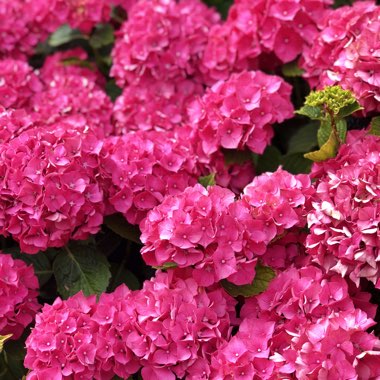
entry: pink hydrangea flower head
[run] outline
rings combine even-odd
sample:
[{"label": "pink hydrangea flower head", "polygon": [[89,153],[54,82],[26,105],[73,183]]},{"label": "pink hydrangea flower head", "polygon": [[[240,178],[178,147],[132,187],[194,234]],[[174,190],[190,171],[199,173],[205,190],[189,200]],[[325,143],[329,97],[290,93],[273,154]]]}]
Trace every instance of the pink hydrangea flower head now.
[{"label": "pink hydrangea flower head", "polygon": [[[46,60],[45,64],[42,68],[40,78],[44,86],[42,91],[34,94],[29,101],[27,108],[33,113],[35,121],[42,124],[51,124],[67,118],[80,119],[87,123],[88,127],[101,138],[110,134],[113,130],[111,119],[113,104],[103,89],[99,84],[100,80],[99,73],[88,68],[80,68],[76,66],[68,65],[64,64],[65,59],[74,57],[80,59],[87,57],[79,50],[62,53],[57,53]],[[78,92],[82,95],[78,97]]]},{"label": "pink hydrangea flower head", "polygon": [[380,159],[380,140],[378,136],[366,135],[366,131],[354,132],[348,132],[347,143],[342,145],[336,157],[325,162],[313,165],[312,175],[317,180],[315,184],[316,192],[308,217],[308,223],[310,230],[306,246],[313,259],[329,270],[335,271],[343,276],[347,276],[359,286],[360,278],[364,277],[373,282],[376,286],[380,288],[380,266],[378,262],[379,248],[379,231],[380,211],[378,199],[380,194],[378,176],[378,171]]},{"label": "pink hydrangea flower head", "polygon": [[152,1],[138,1],[130,10],[127,20],[118,32],[115,47],[112,54],[113,58],[113,66],[110,74],[115,77],[119,86],[123,86],[127,83],[138,83],[141,77],[147,74],[158,80],[163,81],[197,75],[199,61],[206,44],[209,28],[219,22],[219,15],[198,0],[182,0],[178,2],[174,1],[156,0]]},{"label": "pink hydrangea flower head", "polygon": [[132,351],[140,360],[142,367],[142,376],[144,380],[161,377],[167,379],[186,378],[187,373],[194,371],[196,364],[203,360],[202,371],[208,371],[211,354],[217,351],[222,344],[231,337],[230,314],[235,314],[235,301],[219,286],[208,288],[199,287],[193,278],[191,272],[175,271],[167,273],[157,273],[155,278],[144,283],[143,288],[136,296],[134,300],[137,315],[136,330],[129,337]]},{"label": "pink hydrangea flower head", "polygon": [[98,357],[97,342],[97,334],[100,326],[92,317],[96,309],[96,296],[86,297],[81,293],[79,293],[65,301],[57,298],[52,305],[45,305],[40,313],[36,317],[36,324],[26,342],[27,352],[24,363],[25,367],[31,369],[26,379],[38,379],[52,373],[59,379],[68,379],[74,376],[85,379],[112,379],[112,371],[102,369],[102,360]]},{"label": "pink hydrangea flower head", "polygon": [[245,227],[245,238],[247,242],[247,247],[254,255],[260,255],[265,263],[275,268],[284,269],[295,260],[300,260],[303,255],[303,246],[305,235],[301,230],[306,227],[306,219],[307,207],[314,192],[309,176],[301,174],[293,175],[279,168],[275,173],[265,173],[256,177],[243,189],[241,208],[236,212]]},{"label": "pink hydrangea flower head", "polygon": [[[0,48],[0,57],[9,56],[20,58],[32,54],[35,46],[46,39],[50,33],[54,32],[59,26],[65,23],[66,13],[61,11],[57,5],[60,1],[41,1],[27,2],[24,0],[18,0],[10,2],[6,0],[1,0],[0,5],[0,34],[3,36]],[[24,11],[27,5],[29,11]]]},{"label": "pink hydrangea flower head", "polygon": [[273,371],[275,367],[274,363],[269,360],[271,341],[275,326],[275,322],[267,317],[263,316],[259,318],[252,317],[243,319],[239,327],[239,331],[212,356],[211,367],[211,374],[210,379],[216,380],[223,379],[237,379],[241,380],[258,379],[272,379]]},{"label": "pink hydrangea flower head", "polygon": [[35,72],[28,64],[26,61],[7,58],[0,60],[0,105],[6,108],[22,108],[27,104],[30,97],[42,90],[42,84]]},{"label": "pink hydrangea flower head", "polygon": [[22,334],[25,328],[34,320],[34,316],[40,308],[40,306],[37,300],[39,283],[32,267],[25,264],[22,260],[14,259],[8,254],[0,253],[0,335],[5,335],[12,334],[11,339],[18,339]]},{"label": "pink hydrangea flower head", "polygon": [[377,36],[379,32],[380,24],[378,19],[380,12],[378,7],[371,1],[356,2],[351,6],[341,7],[333,11],[327,12],[323,22],[323,26],[311,49],[304,54],[302,67],[306,70],[304,76],[312,86],[322,87],[329,85],[338,84],[345,89],[352,91],[359,102],[364,108],[364,112],[379,111],[378,102],[380,98],[378,70],[379,46]]},{"label": "pink hydrangea flower head", "polygon": [[276,66],[293,61],[311,47],[319,31],[321,18],[333,1],[329,0],[310,1],[306,0],[291,1],[275,0],[258,0],[253,2],[248,0],[237,0],[230,8],[226,22],[220,26],[215,26],[211,29],[208,41],[201,64],[201,70],[205,75],[205,83],[212,84],[219,80],[226,80],[230,72],[234,71],[275,68]]},{"label": "pink hydrangea flower head", "polygon": [[203,95],[203,87],[194,81],[181,78],[164,81],[155,79],[145,75],[138,84],[131,84],[125,87],[122,94],[116,101],[113,110],[113,119],[115,123],[116,133],[123,134],[133,130],[172,130],[183,125],[187,120],[186,108],[196,95]]},{"label": "pink hydrangea flower head", "polygon": [[85,133],[86,123],[80,125],[61,122],[50,126],[36,127],[27,129],[0,146],[1,156],[0,233],[6,236],[10,235],[19,242],[22,252],[33,253],[52,247],[59,247],[65,245],[69,239],[84,239],[98,231],[102,222],[104,210],[103,194],[97,180],[98,164],[97,157],[103,143],[93,134],[89,132]]},{"label": "pink hydrangea flower head", "polygon": [[180,138],[175,135],[162,131],[140,131],[135,133],[132,132],[123,136],[106,138],[100,156],[100,177],[107,201],[107,213],[121,212],[131,224],[138,224],[145,217],[148,211],[162,202],[164,196],[171,194],[179,194],[187,187],[195,184],[200,174],[192,149],[191,143]]},{"label": "pink hydrangea flower head", "polygon": [[[277,377],[292,376],[299,378],[337,378],[348,379],[353,378],[360,368],[373,376],[380,370],[373,365],[373,360],[378,354],[380,341],[373,335],[366,332],[369,327],[374,325],[374,321],[357,305],[357,300],[351,297],[352,291],[347,281],[334,273],[327,273],[320,267],[309,264],[302,268],[290,267],[273,279],[266,290],[258,296],[247,299],[240,313],[243,323],[255,317],[260,321],[269,321],[273,323],[273,328],[269,343],[265,347],[257,346],[257,336],[266,336],[258,332],[251,334],[256,338],[247,340],[252,346],[256,346],[255,352],[263,353],[264,357],[269,359],[274,373]],[[362,299],[371,297],[369,293],[360,295]],[[367,356],[367,364],[361,360]],[[371,310],[372,317],[375,312]],[[363,305],[367,308],[364,301]]]},{"label": "pink hydrangea flower head", "polygon": [[293,113],[293,107],[290,100],[291,86],[279,77],[265,74],[259,71],[243,72],[236,74],[232,74],[228,80],[218,82],[208,90],[203,97],[191,103],[188,110],[190,122],[196,126],[203,152],[208,155],[216,151],[220,148],[233,149],[242,149],[246,147],[256,153],[262,153],[270,142],[273,135],[272,125],[292,117]]},{"label": "pink hydrangea flower head", "polygon": [[[144,245],[141,251],[144,259],[149,265],[162,266],[168,263],[172,263],[181,268],[194,266],[194,277],[198,283],[204,286],[208,286],[222,279],[228,278],[236,284],[250,283],[254,277],[256,261],[251,254],[247,257],[243,248],[243,226],[239,221],[235,212],[235,195],[232,191],[216,186],[212,186],[207,189],[198,184],[188,188],[180,194],[166,197],[161,204],[154,208],[141,223],[140,227],[142,232],[141,239]],[[245,275],[237,275],[240,269]]]}]

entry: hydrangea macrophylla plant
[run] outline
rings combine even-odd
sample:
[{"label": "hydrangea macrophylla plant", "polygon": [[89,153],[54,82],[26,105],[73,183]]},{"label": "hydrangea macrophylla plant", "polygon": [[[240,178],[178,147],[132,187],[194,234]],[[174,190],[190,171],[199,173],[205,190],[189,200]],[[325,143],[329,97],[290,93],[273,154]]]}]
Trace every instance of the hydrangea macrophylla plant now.
[{"label": "hydrangea macrophylla plant", "polygon": [[0,335],[5,335],[12,334],[11,339],[18,339],[22,334],[25,328],[34,320],[34,316],[40,308],[37,298],[38,294],[38,281],[33,269],[33,267],[26,265],[23,261],[16,259],[14,260],[11,255],[0,252]]},{"label": "hydrangea macrophylla plant", "polygon": [[121,136],[106,138],[100,154],[100,179],[105,193],[107,213],[121,212],[131,224],[138,224],[146,216],[147,212],[162,201],[165,195],[181,193],[185,188],[196,183],[200,173],[196,165],[195,157],[190,143],[176,138],[174,134],[170,135],[166,133],[153,131],[146,132],[142,131]]},{"label": "hydrangea macrophylla plant", "polygon": [[103,194],[96,177],[98,162],[97,158],[103,143],[91,132],[83,133],[87,128],[86,124],[62,122],[49,126],[30,128],[0,146],[0,166],[1,176],[0,205],[0,233],[5,236],[11,236],[18,241],[23,252],[32,253],[52,247],[64,246],[70,239],[84,239],[98,231],[102,222],[104,210]]},{"label": "hydrangea macrophylla plant", "polygon": [[123,284],[111,294],[103,294],[97,304],[94,296],[85,298],[81,292],[65,301],[58,298],[52,305],[45,305],[40,314],[36,318],[36,325],[26,342],[27,350],[25,365],[32,370],[28,375],[27,380],[39,379],[43,376],[53,375],[58,379],[68,379],[75,375],[87,379],[111,379],[115,374],[126,379],[143,365],[142,376],[144,380],[162,377],[169,379],[182,378],[188,374],[190,379],[195,379],[201,366],[208,372],[210,357],[231,335],[231,323],[235,317],[235,301],[220,287],[206,289],[199,287],[191,276],[191,272],[174,270],[167,273],[158,272],[155,278],[145,282],[141,290],[132,292]]},{"label": "hydrangea macrophylla plant", "polygon": [[230,8],[226,22],[221,25],[213,26],[210,32],[207,46],[205,50],[201,64],[201,70],[205,75],[205,82],[211,84],[221,79],[226,80],[232,71],[250,70],[259,68],[266,69],[275,67],[283,63],[291,62],[310,48],[318,34],[322,17],[331,3],[331,0],[319,0],[315,1],[305,0],[295,1],[273,0],[260,0],[256,1],[244,0],[237,0]]},{"label": "hydrangea macrophylla plant", "polygon": [[278,76],[268,75],[259,71],[242,72],[237,74],[232,74],[228,80],[219,82],[206,91],[204,96],[194,101],[188,108],[190,123],[196,125],[201,146],[206,155],[213,153],[222,147],[229,149],[242,149],[246,147],[256,153],[262,153],[270,142],[273,135],[272,125],[292,117],[293,113],[293,106],[290,100],[291,86]]},{"label": "hydrangea macrophylla plant", "polygon": [[304,76],[312,86],[322,87],[326,85],[338,84],[345,89],[351,90],[364,108],[364,112],[379,111],[378,102],[380,98],[377,75],[378,69],[378,47],[377,36],[380,26],[378,18],[380,13],[379,8],[371,1],[354,2],[351,7],[347,6],[339,8],[333,11],[326,12],[321,30],[311,49],[304,53],[302,66],[305,70]]},{"label": "hydrangea macrophylla plant", "polygon": [[182,0],[178,2],[171,0],[167,1],[161,0],[148,1],[144,0],[136,3],[130,10],[127,20],[118,32],[115,47],[112,53],[113,63],[111,74],[120,86],[140,82],[141,78],[148,75],[160,81],[165,81],[169,79],[184,79],[188,76],[197,76],[200,57],[206,45],[209,28],[219,22],[220,17],[217,13],[198,0]]},{"label": "hydrangea macrophylla plant", "polygon": [[378,200],[380,194],[378,176],[380,141],[379,136],[367,135],[365,131],[353,131],[348,133],[346,144],[342,145],[338,153],[337,157],[322,163],[314,164],[312,171],[312,176],[317,179],[316,186],[316,192],[308,217],[308,224],[311,230],[306,243],[308,253],[327,270],[337,272],[343,276],[347,275],[359,286],[360,278],[367,278],[380,288],[380,266],[378,262],[379,250],[379,236],[380,208]]}]

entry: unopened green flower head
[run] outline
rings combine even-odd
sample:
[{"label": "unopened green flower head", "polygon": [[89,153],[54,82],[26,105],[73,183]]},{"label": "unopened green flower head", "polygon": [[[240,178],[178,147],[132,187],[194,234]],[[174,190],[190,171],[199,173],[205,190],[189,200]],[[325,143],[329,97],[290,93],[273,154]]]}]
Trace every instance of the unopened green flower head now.
[{"label": "unopened green flower head", "polygon": [[332,111],[336,114],[343,108],[347,106],[356,102],[356,100],[352,93],[348,90],[343,90],[340,86],[336,85],[334,86],[326,86],[323,90],[313,91],[307,96],[305,103],[306,105],[316,107],[325,107]]}]

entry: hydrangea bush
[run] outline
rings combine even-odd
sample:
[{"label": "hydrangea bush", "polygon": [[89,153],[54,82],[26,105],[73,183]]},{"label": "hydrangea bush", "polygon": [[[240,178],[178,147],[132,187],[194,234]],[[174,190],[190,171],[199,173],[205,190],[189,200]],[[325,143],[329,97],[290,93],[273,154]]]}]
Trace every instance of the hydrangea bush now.
[{"label": "hydrangea bush", "polygon": [[380,131],[379,32],[380,6],[373,1],[291,0],[108,0],[0,1],[0,362],[0,378],[8,380],[118,380],[270,380],[279,379],[380,380]]}]

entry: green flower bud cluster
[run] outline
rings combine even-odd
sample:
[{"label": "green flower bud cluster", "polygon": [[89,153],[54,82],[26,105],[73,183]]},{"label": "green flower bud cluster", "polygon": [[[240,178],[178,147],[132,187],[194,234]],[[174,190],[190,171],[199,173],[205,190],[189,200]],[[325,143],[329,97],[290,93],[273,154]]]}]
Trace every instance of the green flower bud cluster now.
[{"label": "green flower bud cluster", "polygon": [[356,100],[352,93],[348,90],[343,90],[340,86],[337,85],[333,86],[326,86],[323,90],[313,91],[306,97],[305,105],[316,107],[321,107],[326,108],[333,112],[334,114],[338,114],[341,109],[352,104],[356,102]]}]

